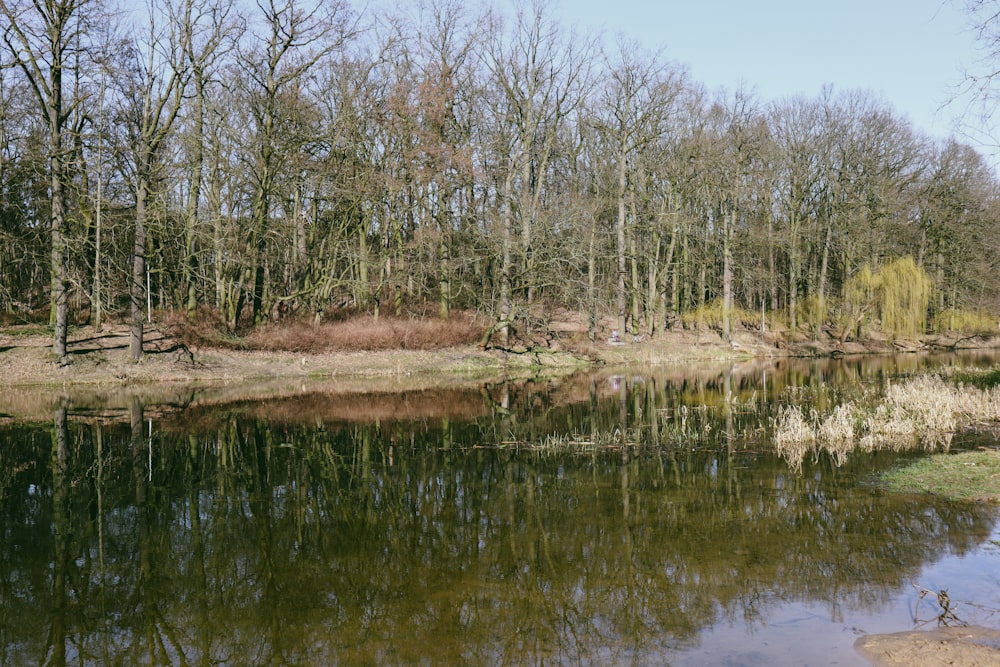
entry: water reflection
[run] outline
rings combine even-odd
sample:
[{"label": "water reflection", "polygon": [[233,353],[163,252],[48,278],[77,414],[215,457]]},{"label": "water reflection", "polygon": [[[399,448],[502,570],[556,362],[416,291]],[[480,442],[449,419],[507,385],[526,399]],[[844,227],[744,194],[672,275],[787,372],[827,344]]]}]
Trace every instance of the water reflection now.
[{"label": "water reflection", "polygon": [[[859,481],[901,459],[899,454],[869,455],[839,467],[821,456],[796,474],[763,447],[761,419],[773,397],[796,385],[838,386],[900,371],[840,364],[817,372],[777,371],[727,372],[711,376],[599,377],[575,384],[497,385],[458,395],[394,396],[392,408],[317,396],[161,414],[131,396],[121,419],[75,413],[62,401],[48,424],[10,424],[0,427],[0,664],[484,664],[660,662],[699,644],[704,633],[722,622],[761,627],[776,610],[793,603],[823,604],[834,622],[885,605],[937,558],[972,551],[992,534],[995,516],[989,508],[883,494]],[[617,433],[640,444],[569,454],[517,446],[557,434]],[[676,447],[681,429],[695,437]]]}]

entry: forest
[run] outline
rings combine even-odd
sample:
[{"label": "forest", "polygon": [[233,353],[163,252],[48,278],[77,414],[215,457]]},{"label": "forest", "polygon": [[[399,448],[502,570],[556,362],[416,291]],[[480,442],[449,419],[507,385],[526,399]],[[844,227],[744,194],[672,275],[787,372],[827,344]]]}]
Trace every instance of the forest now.
[{"label": "forest", "polygon": [[67,326],[118,319],[130,322],[133,358],[140,359],[150,311],[184,312],[191,318],[216,317],[234,336],[281,317],[321,319],[343,312],[446,319],[458,312],[477,312],[503,336],[551,309],[569,309],[585,318],[594,337],[601,321],[615,320],[620,331],[649,337],[676,327],[717,326],[727,338],[735,328],[782,329],[810,336],[857,336],[872,328],[894,337],[951,329],[996,330],[1000,303],[1000,196],[996,171],[978,151],[957,139],[928,136],[872,91],[825,88],[814,95],[763,101],[750,89],[711,91],[690,76],[686,66],[626,38],[586,34],[565,24],[545,2],[489,6],[450,0],[425,0],[378,11],[344,0],[152,0],[144,6],[119,7],[103,0],[0,0],[4,42],[0,46],[0,311],[5,322],[42,321],[53,326],[55,356],[65,358]]}]

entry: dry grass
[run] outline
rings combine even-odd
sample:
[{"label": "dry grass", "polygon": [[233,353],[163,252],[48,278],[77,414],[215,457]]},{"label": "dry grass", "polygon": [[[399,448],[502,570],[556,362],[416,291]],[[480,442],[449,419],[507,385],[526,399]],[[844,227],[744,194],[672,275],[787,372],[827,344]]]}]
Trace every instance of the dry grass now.
[{"label": "dry grass", "polygon": [[448,320],[399,318],[384,316],[376,318],[366,314],[356,315],[350,318],[318,324],[294,319],[265,324],[240,337],[229,335],[220,320],[209,312],[203,312],[193,321],[189,321],[180,314],[166,316],[165,329],[190,347],[213,347],[229,349],[305,353],[350,352],[394,350],[435,350],[470,345],[478,342],[486,328],[485,324],[474,315],[462,313],[453,314]]},{"label": "dry grass", "polygon": [[825,451],[842,464],[856,448],[868,452],[879,450],[903,450],[923,447],[930,450],[940,448],[947,449],[954,433],[961,429],[1000,422],[1000,387],[982,388],[949,382],[938,375],[930,374],[916,377],[888,386],[881,401],[868,396],[836,406],[828,415],[821,417],[813,410],[807,419],[799,406],[787,406],[781,410],[775,422],[774,440],[777,451],[795,469],[800,469],[805,456]]}]

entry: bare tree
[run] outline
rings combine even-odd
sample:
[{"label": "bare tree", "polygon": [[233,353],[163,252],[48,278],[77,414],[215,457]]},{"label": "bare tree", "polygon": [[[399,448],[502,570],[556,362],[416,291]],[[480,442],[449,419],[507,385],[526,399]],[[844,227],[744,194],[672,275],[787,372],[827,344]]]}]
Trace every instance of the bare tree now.
[{"label": "bare tree", "polygon": [[420,6],[425,19],[417,26],[415,47],[417,87],[413,110],[417,127],[416,164],[417,174],[426,195],[421,198],[426,203],[438,237],[438,296],[440,317],[446,319],[449,315],[454,289],[452,281],[454,238],[462,219],[469,217],[466,208],[472,203],[461,196],[472,177],[470,141],[468,126],[470,118],[469,99],[474,93],[472,85],[472,54],[481,46],[476,29],[481,17],[471,13],[455,0],[436,0]]},{"label": "bare tree", "polygon": [[789,325],[793,331],[797,328],[798,304],[802,286],[804,230],[815,210],[819,189],[822,185],[821,174],[817,164],[816,146],[820,136],[822,116],[820,106],[814,101],[801,97],[786,101],[772,109],[771,122],[774,131],[778,170],[777,219],[784,232],[782,246],[787,264],[787,309]]},{"label": "bare tree", "polygon": [[69,283],[66,205],[67,154],[65,132],[72,100],[67,104],[64,77],[72,63],[71,53],[82,45],[85,37],[85,14],[97,5],[93,0],[0,0],[0,15],[6,19],[7,26],[3,32],[3,39],[16,65],[23,71],[34,93],[48,133],[48,163],[51,211],[50,220],[50,238],[51,306],[54,337],[53,351],[61,365],[67,362],[68,301]]},{"label": "bare tree", "polygon": [[150,3],[147,8],[148,29],[142,39],[133,41],[134,54],[129,76],[122,80],[128,87],[123,91],[124,114],[129,121],[132,173],[135,202],[134,236],[130,290],[130,355],[137,362],[143,356],[144,318],[147,301],[147,237],[151,199],[157,186],[160,152],[171,131],[181,109],[185,88],[191,72],[187,59],[192,30],[190,0],[185,0],[175,5]]},{"label": "bare tree", "polygon": [[964,72],[964,77],[955,95],[947,104],[965,103],[966,120],[962,122],[962,129],[983,145],[991,146],[994,151],[1000,150],[1000,140],[996,128],[997,105],[1000,100],[1000,25],[1000,2],[996,0],[952,0],[964,8],[967,18],[967,25],[978,46],[979,56],[975,62],[970,64]]},{"label": "bare tree", "polygon": [[[505,152],[503,199],[503,255],[505,268],[500,279],[507,283],[502,289],[500,320],[507,320],[511,313],[510,299],[516,287],[523,287],[523,296],[530,305],[533,299],[536,279],[537,225],[541,212],[541,199],[546,190],[548,173],[558,137],[568,118],[582,103],[590,85],[589,73],[593,58],[593,41],[573,34],[566,34],[550,19],[546,3],[538,1],[526,6],[518,6],[510,31],[504,30],[502,21],[496,21],[491,29],[493,37],[487,45],[486,64],[496,91],[497,116],[506,128],[506,137],[496,146]],[[518,249],[520,285],[514,285],[514,220],[520,221]]]},{"label": "bare tree", "polygon": [[188,154],[188,182],[184,216],[185,222],[183,276],[183,290],[186,296],[185,307],[189,317],[193,317],[198,304],[197,274],[199,267],[198,257],[199,217],[205,170],[206,99],[207,91],[219,62],[227,56],[233,47],[239,31],[237,22],[230,17],[233,7],[231,0],[197,0],[185,2],[181,8],[182,15],[177,17],[187,27],[186,51],[187,66],[190,70],[190,103],[187,112],[187,125],[184,146]]},{"label": "bare tree", "polygon": [[[307,73],[343,45],[358,32],[358,23],[346,4],[337,0],[306,5],[298,0],[269,0],[257,3],[262,32],[253,36],[253,45],[240,51],[240,61],[246,80],[249,109],[252,120],[249,167],[254,185],[249,238],[252,255],[248,269],[252,286],[252,306],[254,322],[266,319],[266,247],[270,232],[270,221],[280,175],[287,157],[295,152],[292,146],[279,146],[285,109],[284,95],[293,98],[299,95]],[[233,310],[237,321],[241,309],[237,307]],[[299,136],[292,140],[305,141],[307,137]]]},{"label": "bare tree", "polygon": [[627,331],[629,292],[626,287],[628,271],[628,210],[632,187],[636,187],[638,174],[634,171],[639,163],[639,154],[663,136],[668,131],[668,120],[681,91],[682,73],[669,67],[655,55],[644,53],[635,45],[619,40],[617,52],[606,57],[608,79],[600,94],[600,115],[596,121],[612,155],[615,172],[614,198],[616,207],[615,229],[616,245],[617,305],[618,327],[622,333]]}]

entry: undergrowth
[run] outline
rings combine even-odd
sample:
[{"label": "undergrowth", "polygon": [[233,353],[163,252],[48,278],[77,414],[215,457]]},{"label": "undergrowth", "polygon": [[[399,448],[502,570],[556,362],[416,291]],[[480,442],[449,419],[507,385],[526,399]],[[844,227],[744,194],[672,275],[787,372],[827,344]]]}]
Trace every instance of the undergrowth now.
[{"label": "undergrowth", "polygon": [[384,316],[377,318],[362,313],[346,319],[317,324],[311,321],[288,319],[261,325],[240,336],[229,334],[220,319],[209,312],[199,312],[198,316],[191,321],[182,314],[169,315],[163,327],[188,346],[259,351],[281,351],[308,353],[395,350],[432,350],[474,344],[478,342],[485,330],[485,324],[474,315],[454,312],[447,320],[403,318]]}]

